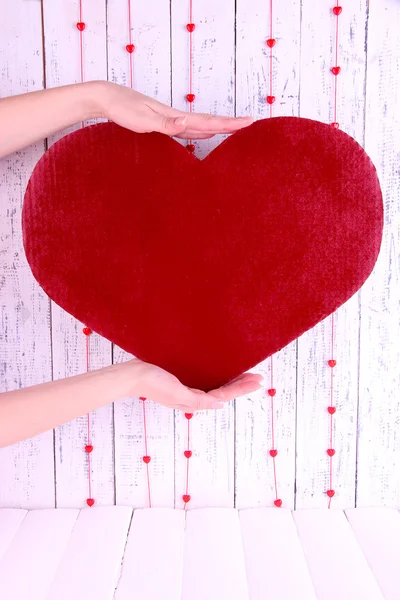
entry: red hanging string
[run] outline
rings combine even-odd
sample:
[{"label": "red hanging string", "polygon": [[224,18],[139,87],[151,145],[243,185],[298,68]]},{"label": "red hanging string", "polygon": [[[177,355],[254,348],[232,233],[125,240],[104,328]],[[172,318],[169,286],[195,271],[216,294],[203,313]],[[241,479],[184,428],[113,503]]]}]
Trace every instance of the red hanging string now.
[{"label": "red hanging string", "polygon": [[269,0],[269,38],[267,38],[266,43],[269,49],[269,93],[266,98],[266,101],[269,106],[269,116],[272,117],[272,106],[275,101],[275,97],[273,94],[273,49],[277,41],[273,37],[273,0]]},{"label": "red hanging string", "polygon": [[[91,440],[91,430],[90,413],[87,416],[87,437],[86,444],[84,449],[87,455],[88,473],[88,497],[86,500],[86,504],[90,507],[94,505],[95,501],[92,496],[92,472],[91,455],[93,451],[93,446]],[[79,0],[79,21],[76,23],[76,27],[79,33],[79,56],[80,78],[80,82],[84,83],[84,54],[83,33],[86,27],[86,25],[83,19],[83,1]],[[88,327],[84,327],[82,331],[85,336],[86,369],[88,373],[90,369],[90,335],[92,334],[92,330]],[[85,122],[81,122],[81,128],[85,126]]]},{"label": "red hanging string", "polygon": [[[194,105],[195,95],[193,89],[193,33],[195,29],[195,25],[193,22],[193,0],[189,0],[189,23],[185,26],[189,34],[189,91],[187,95],[186,94],[186,99],[189,104],[189,112],[192,113],[194,109]],[[193,153],[195,150],[195,145],[193,144],[193,140],[189,139],[186,147],[189,152]]]},{"label": "red hanging string", "polygon": [[[333,488],[333,458],[336,452],[333,447],[334,443],[334,424],[333,422],[336,411],[334,404],[334,369],[337,363],[334,358],[335,340],[335,313],[331,315],[331,325],[330,334],[331,338],[330,357],[327,364],[330,369],[330,405],[328,406],[329,422],[329,446],[327,453],[329,460],[329,488],[326,493],[328,497],[328,508],[331,508],[332,499],[335,495],[335,491]],[[332,10],[335,17],[335,38],[334,61],[334,65],[331,69],[334,79],[334,100],[333,119],[332,126],[338,129],[339,125],[337,119],[338,89],[338,76],[341,70],[338,64],[338,51],[339,29],[339,17],[342,11],[342,8],[337,0],[336,6]]]},{"label": "red hanging string", "polygon": [[[93,445],[91,441],[91,430],[90,413],[87,416],[87,438],[85,447],[85,451],[87,455],[88,469],[88,497],[86,500],[86,504],[90,507],[94,505],[95,501],[92,496],[92,475],[91,454],[93,451]],[[93,331],[88,327],[84,327],[82,331],[85,336],[86,358],[86,372],[89,372],[90,368],[90,337]]]},{"label": "red hanging string", "polygon": [[[193,33],[196,27],[193,21],[193,0],[189,0],[189,21],[186,25],[186,29],[189,34],[189,91],[185,98],[189,104],[189,110],[191,114],[193,112],[195,96],[193,86],[193,54],[194,56],[193,47]],[[191,436],[191,420],[194,414],[190,413],[185,413],[185,417],[187,420],[187,449],[183,452],[187,462],[186,467],[186,479],[185,492],[182,496],[185,511],[187,508],[187,504],[191,501],[191,496],[189,492],[189,473],[190,459],[192,456],[192,452],[190,448]],[[188,151],[193,153],[196,150],[192,140],[189,139],[186,147]]]},{"label": "red hanging string", "polygon": [[189,493],[189,467],[190,459],[192,456],[192,452],[190,448],[191,434],[191,420],[194,414],[190,413],[185,413],[185,417],[187,420],[187,448],[184,453],[185,458],[187,459],[186,472],[186,480],[185,493],[182,497],[184,504],[184,509],[187,509],[187,504],[191,501],[191,496]]},{"label": "red hanging string", "polygon": [[146,466],[147,483],[148,497],[148,505],[150,509],[152,507],[151,494],[150,475],[149,468],[149,464],[151,461],[151,457],[148,452],[148,445],[147,426],[146,403],[146,397],[140,397],[139,400],[142,401],[143,411],[143,418],[144,436],[145,454],[142,458],[143,462]]},{"label": "red hanging string", "polygon": [[[144,441],[145,453],[142,460],[146,467],[147,490],[148,496],[148,505],[150,509],[152,506],[152,502],[149,465],[151,461],[151,457],[148,451],[148,435],[147,428],[146,397],[141,397],[138,399],[142,402],[143,418],[143,423]],[[133,54],[136,48],[132,41],[132,28],[131,5],[131,0],[128,0],[127,4],[128,22],[128,42],[125,47],[129,57],[129,83],[131,90],[133,87]]]},{"label": "red hanging string", "polygon": [[[274,504],[277,508],[282,506],[282,501],[279,497],[278,490],[277,478],[276,459],[278,452],[275,446],[275,422],[274,399],[276,395],[276,390],[274,387],[274,375],[273,358],[271,355],[270,360],[270,387],[267,392],[270,399],[271,415],[271,449],[269,450],[269,454],[273,462],[274,484],[275,497]],[[269,0],[269,36],[266,40],[266,44],[269,49],[269,94],[266,98],[266,101],[269,106],[269,117],[272,118],[272,106],[275,101],[275,96],[273,96],[273,49],[277,41],[273,37],[273,0]]]},{"label": "red hanging string", "polygon": [[128,0],[128,43],[125,48],[129,56],[129,76],[130,88],[133,89],[133,53],[135,49],[135,45],[132,42],[132,35],[131,12],[131,0]]}]

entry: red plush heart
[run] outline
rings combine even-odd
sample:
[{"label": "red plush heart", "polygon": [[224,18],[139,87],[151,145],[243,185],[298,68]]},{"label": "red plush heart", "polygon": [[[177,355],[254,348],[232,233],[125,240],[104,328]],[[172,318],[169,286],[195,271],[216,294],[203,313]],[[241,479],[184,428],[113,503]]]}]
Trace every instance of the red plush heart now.
[{"label": "red plush heart", "polygon": [[357,292],[371,272],[380,248],[383,220],[382,197],[375,169],[362,148],[344,132],[316,121],[287,117],[260,121],[228,138],[202,162],[174,140],[160,134],[136,134],[111,123],[98,124],[74,132],[53,145],[36,166],[26,192],[23,213],[23,229],[26,254],[34,275],[51,299],[90,328],[141,359],[163,367],[191,387],[209,390],[225,383],[282,348],[330,314]]}]

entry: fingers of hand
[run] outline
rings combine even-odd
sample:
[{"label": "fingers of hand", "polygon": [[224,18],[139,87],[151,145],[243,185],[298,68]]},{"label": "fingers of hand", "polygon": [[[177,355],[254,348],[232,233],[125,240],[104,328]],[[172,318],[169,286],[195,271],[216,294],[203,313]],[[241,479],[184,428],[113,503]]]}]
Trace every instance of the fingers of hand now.
[{"label": "fingers of hand", "polygon": [[185,134],[194,139],[197,134],[210,134],[214,135],[218,133],[231,133],[250,125],[254,120],[250,117],[239,118],[221,117],[217,116],[191,113],[188,117],[187,126],[185,130]]}]

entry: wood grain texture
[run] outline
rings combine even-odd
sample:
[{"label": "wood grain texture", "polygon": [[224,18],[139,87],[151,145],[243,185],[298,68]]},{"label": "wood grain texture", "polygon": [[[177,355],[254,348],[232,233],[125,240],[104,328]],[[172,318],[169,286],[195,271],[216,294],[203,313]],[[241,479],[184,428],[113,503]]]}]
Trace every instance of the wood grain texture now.
[{"label": "wood grain texture", "polygon": [[[46,76],[47,88],[80,82],[80,57],[79,34],[75,24],[79,19],[79,1],[67,2],[60,0],[56,2],[45,0],[43,8],[45,36]],[[83,416],[55,430],[55,444],[56,498],[58,507],[83,507],[88,496],[88,458],[84,448],[87,441],[87,417]],[[110,405],[92,412],[90,416],[91,440],[94,450],[91,455],[92,495],[98,504],[114,504],[113,407]],[[52,331],[53,375],[55,380],[86,372],[86,340],[82,330],[82,325],[52,302]],[[86,0],[83,4],[82,20],[87,24],[83,36],[84,80],[106,79],[106,17],[104,4],[91,0]],[[89,341],[90,371],[112,364],[111,343],[92,334]],[[49,138],[49,145],[67,133],[81,127],[80,124]]]},{"label": "wood grain texture", "polygon": [[400,350],[398,341],[400,329],[400,237],[400,204],[399,181],[400,138],[400,117],[398,108],[400,104],[400,37],[398,29],[392,26],[400,20],[400,3],[386,0],[378,4],[371,3],[368,22],[368,50],[366,104],[366,132],[365,147],[377,168],[383,191],[385,208],[384,234],[380,257],[374,272],[361,292],[361,339],[359,432],[358,443],[357,506],[400,506]]},{"label": "wood grain texture", "polygon": [[[314,507],[319,508],[329,506],[326,492],[329,488],[329,458],[326,453],[329,446],[330,415],[326,412],[330,401],[330,369],[327,362],[331,357],[331,317],[302,336],[298,342],[298,365],[296,495],[296,508]],[[334,357],[338,363],[334,373],[334,403],[337,409],[334,419],[334,446],[336,453],[333,462],[333,488],[336,493],[331,507],[354,507],[355,497],[359,342],[359,296],[355,296],[335,313]],[[332,2],[328,0],[316,3],[303,2],[301,28],[302,45],[301,58],[300,116],[314,119],[329,123],[334,120],[334,77],[330,70],[334,65],[335,17],[332,12]],[[338,78],[338,119],[341,129],[353,136],[359,143],[363,143],[364,131],[364,95],[366,58],[365,51],[365,28],[359,26],[366,21],[366,1],[356,0],[344,8],[339,20],[339,64],[342,70]]]},{"label": "wood grain texture", "polygon": [[[24,255],[21,226],[21,208],[26,185],[33,167],[45,148],[42,141],[0,160],[0,300],[1,308],[0,353],[0,390],[4,392],[51,380],[50,307],[47,298],[33,279]],[[27,3],[21,0],[2,6],[0,20],[1,41],[0,46],[0,93],[2,97],[43,89],[42,29],[40,3]],[[53,433],[49,432],[34,438],[0,450],[0,506],[32,508],[54,506]]]},{"label": "wood grain texture", "polygon": [[343,512],[339,510],[310,510],[296,510],[293,515],[318,600],[335,600],[339,598],[346,600],[385,600],[378,584],[358,543],[355,535]]},{"label": "wood grain texture", "polygon": [[[266,391],[271,385],[271,360],[266,360],[254,370],[264,376],[265,389],[246,399],[237,399],[236,404],[235,448],[236,452],[236,508],[271,506],[275,498],[273,461],[269,454],[272,444],[272,415],[275,422],[275,447],[279,453],[276,460],[278,495],[287,507],[294,507],[296,404],[296,359],[297,345],[295,341],[273,357],[273,385],[277,392],[272,405]],[[236,86],[236,111],[238,115],[249,114],[257,118],[268,118],[270,113],[265,97],[269,94],[269,50],[264,42],[269,36],[269,3],[262,0],[250,4],[244,0],[240,0],[237,5]],[[277,41],[273,51],[273,91],[277,99],[273,107],[273,116],[298,116],[300,42],[300,5],[296,0],[288,3],[274,3],[273,22],[273,37]]]},{"label": "wood grain texture", "polygon": [[[377,167],[385,198],[385,233],[378,265],[358,296],[354,297],[335,315],[335,404],[334,507],[400,505],[400,451],[399,352],[400,312],[399,231],[400,83],[399,1],[387,0],[378,3],[356,0],[343,5],[339,33],[338,120],[342,129],[363,144]],[[0,161],[0,293],[1,315],[0,362],[1,390],[9,390],[85,371],[85,343],[81,325],[49,301],[34,281],[24,257],[20,223],[21,204],[29,175],[45,149],[42,141]],[[330,318],[274,356],[275,417],[278,493],[287,508],[327,507],[329,419],[326,409],[330,398]],[[211,0],[194,0],[194,73],[195,111],[225,114],[252,114],[258,119],[269,115],[264,96],[268,93],[269,61],[264,39],[269,36],[267,0],[230,0],[222,4]],[[191,422],[190,507],[220,506],[244,508],[270,506],[275,498],[272,459],[267,455],[271,445],[271,406],[265,390],[234,402],[223,412],[197,414]],[[333,121],[333,58],[335,26],[331,0],[291,0],[284,3],[274,2],[273,36],[276,40],[273,63],[274,115],[298,115],[327,122]],[[0,14],[0,94],[4,96],[43,88],[45,72],[48,87],[79,81],[78,0],[43,0],[44,38],[40,2],[17,1],[5,3]],[[39,436],[0,451],[0,507],[82,507],[87,496],[86,416],[55,430]],[[158,0],[152,4],[132,1],[134,85],[138,90],[183,110],[188,108],[185,98],[189,83],[189,35],[185,27],[189,19],[188,2]],[[137,398],[127,398],[91,414],[93,442],[93,494],[98,504],[127,504],[134,507],[148,506],[146,471],[141,459],[144,453],[142,405]],[[127,0],[83,0],[85,78],[129,83]],[[147,406],[152,505],[182,508],[186,474],[187,422],[183,415],[149,402]],[[97,336],[90,337],[91,369],[129,358]],[[224,138],[196,142],[197,155],[202,158]],[[265,388],[269,388],[270,360],[255,368],[265,375]],[[53,144],[66,130],[48,140]]]},{"label": "wood grain texture", "polygon": [[[169,105],[171,101],[170,28],[170,5],[164,1],[154,12],[145,3],[131,2],[132,41],[136,47],[133,56],[133,87],[138,91]],[[142,402],[137,398],[126,398],[115,403],[115,460],[116,500],[117,504],[127,504],[136,507],[149,507],[149,501],[146,467],[141,458],[145,455],[144,423]],[[152,459],[149,466],[151,501],[153,507],[174,507],[174,414],[172,410],[147,400],[146,408],[148,452]],[[129,41],[127,10],[128,3],[117,0],[110,0],[107,7],[108,63],[108,78],[113,82],[129,86],[130,81],[129,55],[124,47]],[[114,351],[114,363],[128,360],[130,356],[115,346]]]},{"label": "wood grain texture", "polygon": [[[234,28],[235,4],[233,0],[224,3],[224,8],[212,0],[202,0],[202,2],[194,2],[193,18],[196,28],[193,34],[193,90],[196,96],[194,111],[226,115],[234,115]],[[197,413],[191,422],[193,446],[193,456],[190,460],[190,479],[189,492],[192,497],[189,508],[212,506],[234,506],[234,410],[232,404],[223,411],[205,412]],[[188,110],[186,95],[189,91],[189,34],[185,27],[189,20],[189,4],[176,0],[171,1],[172,48],[172,98],[173,106],[179,109]],[[187,424],[183,414],[177,412],[175,421],[176,435],[176,452],[175,473],[176,507],[183,508],[182,495],[185,491],[186,466],[187,460],[183,454],[187,447]],[[201,158],[208,154],[224,137],[216,136],[210,140],[196,142],[196,155]]]}]

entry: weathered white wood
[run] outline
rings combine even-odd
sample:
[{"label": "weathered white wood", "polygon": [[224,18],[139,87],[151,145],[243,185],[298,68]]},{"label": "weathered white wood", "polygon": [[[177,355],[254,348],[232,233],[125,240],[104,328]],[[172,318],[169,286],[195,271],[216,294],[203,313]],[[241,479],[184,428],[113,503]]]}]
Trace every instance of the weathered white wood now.
[{"label": "weathered white wood", "polygon": [[286,600],[293,597],[299,600],[317,600],[308,568],[292,516],[289,510],[273,508],[243,510],[239,512],[249,594],[250,600],[262,600],[269,598],[276,600]]},{"label": "weathered white wood", "polygon": [[[337,313],[335,387],[336,417],[333,506],[353,506],[356,491],[358,505],[400,505],[399,388],[397,339],[399,331],[399,209],[397,161],[400,154],[398,106],[400,49],[397,28],[400,6],[393,0],[369,4],[367,73],[364,50],[367,0],[344,4],[340,19],[338,119],[342,128],[362,143],[364,138],[364,87],[366,82],[366,149],[378,167],[386,202],[386,231],[378,266],[361,293],[361,352],[358,356],[358,298],[354,298]],[[329,418],[326,411],[329,399],[330,320],[302,337],[298,345],[298,403],[296,408],[296,343],[274,357],[278,493],[289,508],[294,505],[294,481],[297,487],[296,507],[327,506]],[[0,245],[2,325],[0,347],[1,389],[11,389],[51,379],[49,302],[32,278],[23,254],[20,225],[20,210],[27,179],[44,149],[42,142],[0,161]],[[234,1],[222,4],[194,1],[194,72],[195,110],[232,114],[235,107],[235,63],[236,59],[236,111],[261,117],[269,114],[264,99],[269,65],[264,41],[268,34],[268,1],[237,2],[237,49],[234,53]],[[236,454],[236,502],[239,507],[270,505],[274,498],[272,462],[269,456],[271,417],[268,398],[261,393],[237,401],[235,422],[233,406],[219,414],[197,415],[192,421],[192,450],[189,490],[193,498],[188,508],[211,505],[231,506],[234,498],[234,458]],[[331,122],[334,78],[331,74],[335,20],[331,12],[334,2],[294,1],[274,4],[274,89],[277,98],[273,114],[298,114],[298,95],[301,116]],[[18,0],[5,3],[0,14],[0,94],[4,96],[43,87],[43,65],[40,3]],[[46,507],[55,505],[53,433],[49,433],[0,451],[0,506]],[[159,0],[150,11],[146,3],[132,2],[135,84],[139,90],[170,102],[170,4]],[[148,403],[148,420],[154,505],[160,506],[181,506],[185,483],[186,420],[179,412],[174,423],[172,411]],[[141,404],[135,399],[120,401],[115,407],[116,426],[115,449],[117,502],[147,507],[147,481],[142,462],[143,436]],[[78,2],[43,0],[47,86],[69,83],[79,80]],[[82,506],[87,494],[86,421],[84,417],[56,431],[57,505]],[[114,503],[114,484],[112,406],[93,413],[93,493],[98,503]],[[53,306],[53,349],[55,378],[85,370],[85,342],[80,325]],[[105,3],[83,0],[86,78],[107,78]],[[184,25],[188,22],[188,4],[172,1],[172,86],[174,106],[187,109],[189,37]],[[108,0],[108,74],[112,81],[127,82],[127,1]],[[91,342],[92,368],[111,363],[111,345],[93,335]],[[197,143],[200,158],[218,143],[217,139]],[[269,360],[256,368],[265,374],[268,388]],[[359,413],[357,407],[359,358],[360,362]],[[116,361],[123,358],[116,348]]]},{"label": "weathered white wood", "polygon": [[[154,98],[166,104],[171,104],[170,18],[170,7],[168,2],[158,2],[156,7],[149,9],[149,5],[144,2],[131,2],[132,43],[136,46],[133,55],[133,87],[138,91]],[[128,0],[107,0],[107,24],[108,78],[113,82],[129,86],[130,82],[129,73],[129,55],[125,48],[129,42],[128,19]]]},{"label": "weathered white wood", "polygon": [[[45,0],[43,8],[45,33],[46,85],[50,87],[80,82],[80,64],[79,33],[75,25],[79,18],[79,1],[66,2],[62,0],[52,1]],[[55,430],[56,488],[57,507],[83,507],[88,496],[88,458],[84,450],[87,439],[87,415],[74,420]],[[110,405],[95,411],[90,415],[91,443],[95,448],[91,454],[92,494],[98,504],[114,504],[113,415],[113,407]],[[52,312],[53,373],[55,380],[85,372],[86,368],[86,341],[82,329],[82,325],[53,303]],[[106,28],[105,5],[94,0],[84,0],[82,18],[86,25],[83,36],[84,44],[84,80],[106,79]],[[90,370],[97,369],[112,363],[111,343],[93,334],[90,338]],[[78,124],[49,138],[49,145],[70,131],[79,128]]]},{"label": "weathered white wood", "polygon": [[[298,343],[298,374],[296,508],[328,506],[328,499],[325,493],[329,488],[329,458],[325,452],[329,447],[329,431],[330,417],[326,409],[330,401],[330,369],[326,363],[331,358],[331,318],[301,337]],[[336,312],[335,319],[335,358],[337,362],[334,379],[334,400],[337,410],[334,420],[334,446],[336,453],[333,459],[333,489],[337,492],[331,503],[333,507],[354,507],[355,492],[358,372],[359,348],[359,301],[356,295]],[[332,13],[332,0],[323,0],[317,3],[304,1],[302,8],[301,33],[302,39],[300,101],[300,116],[328,122],[333,122],[334,77],[330,70],[334,63],[335,17]],[[339,21],[339,65],[342,69],[338,79],[338,120],[342,129],[362,143],[364,127],[365,43],[365,29],[359,25],[366,20],[366,0],[357,0],[344,6]]]},{"label": "weathered white wood", "polygon": [[30,511],[22,522],[8,549],[0,562],[0,597],[9,600],[22,600],[28,598],[32,600],[44,600],[47,596],[52,580],[63,555],[78,515],[78,510],[46,509]]},{"label": "weathered white wood", "polygon": [[233,600],[249,600],[239,519],[237,511],[228,509],[200,509],[187,512],[183,571],[182,600],[220,600],[221,598]]},{"label": "weathered white wood", "polygon": [[17,509],[2,509],[0,512],[0,562],[16,534],[22,522],[27,514],[27,510]]},{"label": "weathered white wood", "polygon": [[[252,395],[247,399],[236,400],[235,450],[236,454],[236,508],[271,506],[276,497],[274,483],[273,461],[269,454],[272,444],[272,414],[271,399],[265,394],[271,383],[270,371],[272,362],[268,359],[253,370],[264,375],[265,390]],[[250,3],[245,0],[238,0],[237,5],[236,84],[236,115],[248,114],[257,119],[270,117],[270,110],[265,98],[269,93],[269,49],[265,43],[270,34],[269,23],[269,3],[262,0]],[[294,507],[296,387],[296,341],[273,357],[273,386],[277,391],[273,404],[273,414],[275,422],[275,448],[279,452],[276,463],[278,495],[287,507]],[[300,3],[296,0],[283,3],[273,2],[273,38],[277,40],[273,50],[273,92],[276,97],[272,116],[298,115],[300,40]]]},{"label": "weathered white wood", "polygon": [[365,147],[376,166],[384,195],[385,211],[384,236],[380,256],[374,272],[361,292],[361,337],[359,431],[358,448],[357,506],[400,506],[400,372],[399,368],[400,356],[399,340],[400,328],[400,255],[399,237],[400,227],[399,160],[400,152],[400,117],[399,113],[400,87],[400,33],[393,25],[400,19],[400,3],[389,0],[384,0],[378,4],[371,2],[368,24],[368,54],[366,100],[366,132]]},{"label": "weathered white wood", "polygon": [[85,509],[81,511],[46,598],[46,600],[68,600],[72,598],[79,600],[111,600],[117,584],[123,558],[132,511],[129,507],[95,507]]},{"label": "weathered white wood", "polygon": [[[214,114],[233,115],[235,91],[234,82],[235,55],[234,51],[235,35],[234,27],[235,7],[235,0],[228,0],[223,6],[211,0],[193,1],[193,21],[196,26],[193,36],[193,92],[196,96],[194,104],[194,111]],[[189,20],[189,3],[178,0],[171,0],[172,52],[172,101],[174,107],[183,110],[190,110],[186,97],[189,90],[189,34],[185,27]],[[195,141],[197,157],[203,158],[225,137],[220,135],[209,140]]]},{"label": "weathered white wood", "polygon": [[[150,493],[150,501],[149,497],[147,474],[147,467],[142,458],[146,455],[145,448],[143,409],[142,402],[137,398],[126,398],[115,403],[116,428],[115,440],[116,498],[116,504],[130,505],[134,507],[149,507],[150,502],[152,507],[174,507],[174,455],[173,432],[173,410],[157,405],[150,401],[146,401],[147,438],[148,454],[152,458],[149,467]],[[117,362],[123,353],[117,349],[114,357]]]},{"label": "weathered white wood", "polygon": [[172,509],[135,510],[133,517],[125,552],[122,570],[115,596],[115,600],[130,600],[134,598],[142,598],[148,600],[176,600],[181,598],[182,583],[183,551],[185,531],[185,512]]},{"label": "weathered white wood", "polygon": [[[148,4],[141,2],[131,2],[132,41],[136,47],[133,56],[133,87],[137,90],[167,104],[171,103],[170,26],[170,3],[160,3],[156,9],[150,11]],[[146,465],[141,461],[145,453],[145,445],[143,419],[143,407],[138,398],[127,398],[115,403],[115,460],[116,500],[117,504],[127,504],[137,507],[148,507],[149,503]],[[148,451],[153,461],[149,464],[151,500],[153,506],[174,507],[174,439],[173,435],[174,419],[173,411],[152,402],[146,402],[146,416],[148,423]],[[129,67],[129,55],[124,47],[129,41],[127,1],[110,0],[107,7],[108,77],[113,82],[130,86]],[[130,357],[118,348],[114,348],[114,362],[126,361]]]},{"label": "weathered white wood", "polygon": [[[212,0],[193,3],[193,21],[196,26],[193,36],[193,90],[196,96],[194,110],[198,112],[215,113],[226,115],[234,115],[234,1],[225,2],[223,7]],[[212,506],[233,506],[234,500],[234,412],[232,404],[222,411],[203,412],[196,414],[191,423],[193,438],[193,456],[190,460],[190,479],[189,492],[192,497],[189,508]],[[189,3],[172,0],[172,99],[174,108],[189,110],[186,95],[189,91],[189,34],[185,27],[189,20]],[[182,453],[187,449],[187,422],[182,413],[176,413],[175,426],[176,435],[175,440],[176,453],[175,472],[176,508],[183,507],[182,494],[185,494],[186,468],[187,460]],[[196,155],[201,159],[222,140],[222,136],[216,136],[210,140],[204,140],[196,144]]]},{"label": "weathered white wood", "polygon": [[346,515],[362,550],[386,600],[397,600],[399,595],[400,583],[399,558],[400,554],[400,514],[396,509],[374,508],[358,508],[346,510]]},{"label": "weathered white wood", "polygon": [[[252,371],[264,375],[263,389],[247,398],[236,399],[236,428],[235,432],[236,468],[236,502],[235,506],[239,509],[252,507],[271,506],[276,498],[274,479],[273,460],[269,453],[272,448],[272,402],[266,391],[270,386],[270,370],[271,362],[269,358]],[[296,367],[296,345],[295,343],[273,356],[273,386],[278,390],[273,400],[273,408],[275,439],[274,449],[278,449],[278,455],[275,460],[276,464],[277,492],[285,507],[293,508],[294,502],[295,452]]]},{"label": "weathered white wood", "polygon": [[[39,142],[0,160],[0,294],[1,314],[0,347],[0,391],[11,390],[51,380],[50,312],[48,300],[33,279],[23,251],[21,223],[21,210],[25,188],[32,170],[43,151],[43,142]],[[37,90],[43,88],[43,66],[41,12],[40,3],[17,1],[4,4],[0,12],[0,29],[1,33],[0,50],[0,93],[2,97]],[[0,450],[0,506],[33,508],[54,506],[54,493],[53,434],[49,432],[30,440]]]},{"label": "weathered white wood", "polygon": [[311,575],[318,600],[336,600],[340,598],[344,600],[383,600],[383,596],[378,585],[358,544],[355,536],[343,512],[338,510],[331,509],[305,510],[295,511],[293,515]]}]

